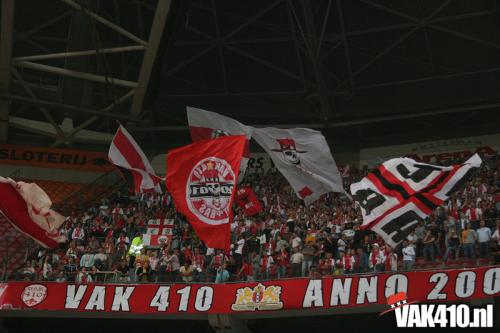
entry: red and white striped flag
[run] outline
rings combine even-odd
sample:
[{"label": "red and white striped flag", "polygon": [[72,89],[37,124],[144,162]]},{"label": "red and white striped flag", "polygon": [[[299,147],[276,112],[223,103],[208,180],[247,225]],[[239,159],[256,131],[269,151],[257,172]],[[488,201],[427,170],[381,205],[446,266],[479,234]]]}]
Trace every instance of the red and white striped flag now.
[{"label": "red and white striped flag", "polygon": [[134,186],[136,193],[154,191],[162,193],[159,183],[163,180],[156,175],[149,161],[137,143],[124,127],[120,125],[111,143],[108,154],[108,157],[111,163],[118,167],[126,181]]},{"label": "red and white striped flag", "polygon": [[9,178],[0,177],[0,215],[3,214],[14,227],[30,237],[46,248],[57,248],[59,244],[66,241],[66,237],[60,234],[60,227],[64,222],[64,217],[51,209],[52,203],[47,194],[39,187],[34,183],[16,182]]}]

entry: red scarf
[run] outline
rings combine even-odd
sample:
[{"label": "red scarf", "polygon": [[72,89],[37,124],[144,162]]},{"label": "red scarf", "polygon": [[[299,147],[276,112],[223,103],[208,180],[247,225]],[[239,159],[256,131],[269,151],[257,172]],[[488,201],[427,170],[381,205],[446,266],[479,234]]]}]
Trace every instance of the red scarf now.
[{"label": "red scarf", "polygon": [[288,262],[288,255],[285,253],[281,253],[279,257],[277,258],[279,258],[279,262],[280,266],[286,266]]},{"label": "red scarf", "polygon": [[253,269],[252,265],[248,263],[244,263],[242,267],[241,274],[243,276],[252,276],[253,274]]},{"label": "red scarf", "polygon": [[393,253],[389,252],[386,254],[385,263],[385,269],[386,271],[390,271],[391,270],[392,260],[392,254]]},{"label": "red scarf", "polygon": [[126,241],[125,236],[120,236],[119,241],[119,246],[120,248],[124,248],[126,246],[126,242],[124,241]]},{"label": "red scarf", "polygon": [[351,268],[351,264],[352,256],[346,255],[343,258],[343,265],[345,270],[350,270]]},{"label": "red scarf", "polygon": [[471,221],[476,221],[477,219],[477,213],[476,208],[471,208],[470,211],[470,217]]},{"label": "red scarf", "polygon": [[264,257],[262,258],[261,267],[261,271],[263,272],[267,270],[268,257]]},{"label": "red scarf", "polygon": [[354,268],[355,266],[358,270],[360,268],[360,264],[361,260],[360,255],[357,254],[353,256],[355,260],[354,264]]},{"label": "red scarf", "polygon": [[197,266],[201,268],[202,266],[203,268],[204,263],[204,259],[202,255],[200,254],[196,254],[194,257],[194,261],[196,265]]},{"label": "red scarf", "polygon": [[373,250],[372,251],[371,255],[372,253],[371,259],[373,267],[374,266],[377,264],[377,258],[379,254],[380,250],[377,251]]}]

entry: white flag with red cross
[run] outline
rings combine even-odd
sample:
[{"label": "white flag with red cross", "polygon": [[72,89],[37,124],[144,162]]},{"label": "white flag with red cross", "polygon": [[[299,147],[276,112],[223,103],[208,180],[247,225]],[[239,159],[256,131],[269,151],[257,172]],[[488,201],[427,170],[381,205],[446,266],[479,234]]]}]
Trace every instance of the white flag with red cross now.
[{"label": "white flag with red cross", "polygon": [[148,246],[155,247],[160,246],[166,241],[171,239],[173,235],[173,229],[174,219],[152,219],[148,221],[148,223],[146,232],[143,236],[143,245]]}]

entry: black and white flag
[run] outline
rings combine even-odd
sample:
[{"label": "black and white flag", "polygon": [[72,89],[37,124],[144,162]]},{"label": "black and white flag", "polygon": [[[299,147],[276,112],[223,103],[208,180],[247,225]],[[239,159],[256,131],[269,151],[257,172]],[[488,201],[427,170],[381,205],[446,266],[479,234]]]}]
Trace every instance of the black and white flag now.
[{"label": "black and white flag", "polygon": [[363,228],[371,229],[380,235],[390,246],[394,247],[406,238],[412,230],[438,206],[442,204],[469,179],[472,174],[482,163],[480,156],[476,154],[463,163],[446,167],[421,163],[409,158],[394,158],[383,163],[359,182],[351,185],[351,193],[355,201],[360,205],[363,217]]}]

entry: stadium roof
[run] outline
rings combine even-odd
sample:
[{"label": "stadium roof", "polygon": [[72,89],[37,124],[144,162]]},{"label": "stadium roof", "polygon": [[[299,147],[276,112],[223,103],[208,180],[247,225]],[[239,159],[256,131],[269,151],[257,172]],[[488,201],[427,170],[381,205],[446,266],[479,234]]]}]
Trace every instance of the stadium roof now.
[{"label": "stadium roof", "polygon": [[[168,147],[190,142],[186,126],[185,106],[195,106],[228,115],[250,125],[300,126],[320,129],[337,148],[347,150],[370,146],[498,132],[500,97],[500,36],[498,32],[500,5],[496,0],[463,1],[459,0],[318,0],[236,1],[232,0],[146,1],[49,0],[45,1],[2,0],[0,64],[0,134],[5,133],[1,121],[11,115],[8,136],[0,139],[12,143],[102,148],[89,138],[73,139],[81,129],[110,133],[116,130],[116,119],[126,124],[148,151],[163,151]],[[45,131],[28,126],[26,119],[48,122],[49,129]],[[8,46],[9,41],[13,42],[11,58]],[[65,128],[59,127],[65,118]]]}]

